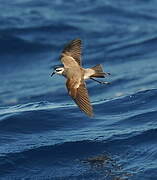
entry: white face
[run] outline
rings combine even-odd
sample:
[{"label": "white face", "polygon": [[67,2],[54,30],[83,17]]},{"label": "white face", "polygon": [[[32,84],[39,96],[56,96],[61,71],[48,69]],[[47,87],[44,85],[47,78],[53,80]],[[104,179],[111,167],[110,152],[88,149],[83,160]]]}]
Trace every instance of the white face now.
[{"label": "white face", "polygon": [[58,67],[60,68],[56,68],[55,71],[56,74],[62,74],[64,70],[64,68],[62,67]]}]

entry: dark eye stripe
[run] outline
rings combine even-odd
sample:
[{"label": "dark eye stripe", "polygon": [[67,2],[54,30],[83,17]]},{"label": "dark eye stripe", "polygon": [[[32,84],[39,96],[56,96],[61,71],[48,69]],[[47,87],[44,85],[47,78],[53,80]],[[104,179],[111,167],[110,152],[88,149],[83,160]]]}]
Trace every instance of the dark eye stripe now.
[{"label": "dark eye stripe", "polygon": [[56,69],[57,72],[61,71],[61,69]]}]

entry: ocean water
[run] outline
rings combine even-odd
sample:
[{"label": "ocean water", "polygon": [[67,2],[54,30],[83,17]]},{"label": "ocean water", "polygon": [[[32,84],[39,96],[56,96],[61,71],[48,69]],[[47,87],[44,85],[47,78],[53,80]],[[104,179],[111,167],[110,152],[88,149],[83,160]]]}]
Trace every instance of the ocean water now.
[{"label": "ocean water", "polygon": [[[118,0],[71,0],[67,1],[61,0],[13,0],[1,0],[0,7],[0,87],[0,180],[125,180],[157,180],[157,174],[157,1],[153,0]],[[95,114],[94,118],[89,118],[79,110],[67,93],[65,86],[65,78],[58,76],[50,77],[52,66],[60,63],[59,56],[65,44],[71,40],[80,37],[83,43],[83,67],[91,67],[101,62],[106,72],[112,73],[106,79],[111,85],[102,85],[90,80],[86,81]]]}]

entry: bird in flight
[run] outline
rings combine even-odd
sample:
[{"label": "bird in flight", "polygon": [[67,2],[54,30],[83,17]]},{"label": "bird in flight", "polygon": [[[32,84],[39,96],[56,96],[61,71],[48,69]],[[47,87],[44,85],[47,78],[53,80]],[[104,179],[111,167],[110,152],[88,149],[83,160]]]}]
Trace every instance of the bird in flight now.
[{"label": "bird in flight", "polygon": [[54,70],[51,75],[52,76],[55,74],[62,75],[67,79],[66,84],[67,89],[69,94],[81,110],[90,117],[91,117],[95,114],[93,114],[93,109],[89,99],[88,90],[87,91],[85,80],[90,79],[102,84],[109,84],[109,82],[103,81],[99,81],[93,78],[105,78],[105,76],[111,74],[109,73],[103,72],[102,66],[99,64],[91,68],[86,69],[82,67],[81,53],[82,51],[81,40],[78,38],[71,41],[66,45],[61,54],[60,58],[61,62],[64,65],[54,67]]}]

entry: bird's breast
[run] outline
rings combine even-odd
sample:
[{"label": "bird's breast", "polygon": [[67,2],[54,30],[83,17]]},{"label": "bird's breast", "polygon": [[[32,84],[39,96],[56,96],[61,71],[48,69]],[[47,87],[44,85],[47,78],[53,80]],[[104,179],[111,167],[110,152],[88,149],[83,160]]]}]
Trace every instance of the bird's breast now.
[{"label": "bird's breast", "polygon": [[69,79],[81,79],[82,75],[82,71],[81,71],[80,67],[71,67],[73,68],[68,68],[65,70],[65,74],[68,80]]}]

